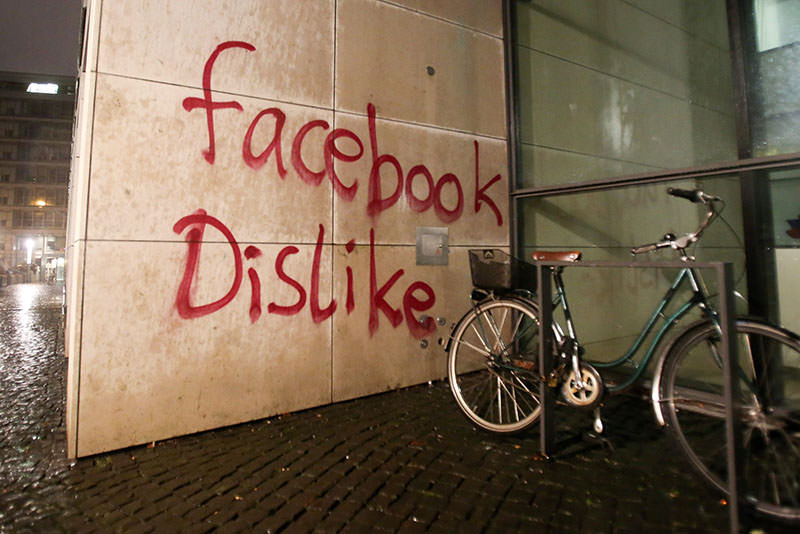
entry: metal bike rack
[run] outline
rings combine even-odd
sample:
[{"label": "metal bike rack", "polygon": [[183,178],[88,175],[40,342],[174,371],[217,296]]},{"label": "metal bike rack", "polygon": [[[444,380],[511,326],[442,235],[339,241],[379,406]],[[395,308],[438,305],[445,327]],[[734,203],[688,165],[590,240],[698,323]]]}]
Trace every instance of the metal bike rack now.
[{"label": "metal bike rack", "polygon": [[[722,333],[721,347],[724,358],[723,369],[727,452],[729,525],[731,534],[739,534],[740,524],[738,497],[740,491],[742,442],[740,424],[735,415],[739,398],[738,383],[733,377],[732,369],[738,362],[738,352],[735,335],[735,318],[733,289],[734,285],[732,264],[727,262],[692,262],[691,266],[696,269],[714,270],[718,284],[720,303],[718,310]],[[552,315],[553,308],[551,267],[587,268],[664,268],[681,269],[688,266],[682,261],[659,262],[572,262],[536,261],[538,282],[537,293],[540,314],[539,349],[539,363],[544,377],[552,371],[552,359],[544,356],[553,354]],[[556,392],[543,381],[539,385],[542,407],[540,422],[540,450],[542,455],[549,458],[554,447],[555,429],[553,410]]]}]

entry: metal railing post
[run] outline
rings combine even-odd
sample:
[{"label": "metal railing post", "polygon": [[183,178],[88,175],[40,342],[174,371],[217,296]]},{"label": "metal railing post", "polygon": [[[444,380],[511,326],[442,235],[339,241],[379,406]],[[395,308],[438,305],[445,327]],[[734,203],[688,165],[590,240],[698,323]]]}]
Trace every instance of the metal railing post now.
[{"label": "metal railing post", "polygon": [[553,417],[554,397],[553,388],[549,387],[546,379],[552,371],[553,365],[553,359],[552,298],[550,268],[538,261],[537,266],[537,291],[540,317],[539,328],[539,366],[542,378],[539,385],[541,407],[540,426],[540,452],[545,457],[549,457],[552,452],[555,439],[554,433],[555,429]]},{"label": "metal railing post", "polygon": [[[697,263],[692,264],[697,269],[714,269],[719,289],[720,303],[718,310],[721,333],[720,349],[723,360],[723,398],[725,405],[725,435],[727,455],[729,525],[731,534],[740,534],[740,517],[739,496],[744,490],[741,461],[742,455],[742,444],[741,423],[735,415],[739,408],[740,390],[734,369],[738,368],[738,351],[733,291],[734,285],[732,264],[719,262]],[[595,267],[612,268],[685,268],[685,262],[585,262],[575,263],[538,261],[536,265],[538,278],[537,291],[540,318],[539,331],[539,365],[542,377],[539,387],[541,401],[540,434],[540,449],[543,456],[550,457],[554,448],[556,430],[553,411],[556,391],[547,385],[547,379],[553,368],[554,341],[552,324],[553,320],[552,314],[553,310],[551,268],[559,266],[591,268]]]},{"label": "metal railing post", "polygon": [[718,312],[721,330],[721,350],[723,357],[723,371],[724,385],[723,394],[726,422],[725,426],[726,436],[730,533],[739,534],[739,506],[738,497],[743,489],[741,471],[742,444],[740,422],[735,416],[738,411],[740,398],[739,383],[733,370],[738,368],[738,349],[733,291],[733,269],[730,263],[717,264],[716,271],[720,297]]}]

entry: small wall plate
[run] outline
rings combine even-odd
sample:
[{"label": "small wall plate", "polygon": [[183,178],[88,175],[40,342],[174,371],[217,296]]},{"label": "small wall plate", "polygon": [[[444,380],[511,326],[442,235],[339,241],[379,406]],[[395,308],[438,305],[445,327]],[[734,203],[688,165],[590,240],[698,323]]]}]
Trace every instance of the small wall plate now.
[{"label": "small wall plate", "polygon": [[449,228],[445,227],[417,227],[416,232],[416,261],[417,265],[448,265],[449,259]]}]

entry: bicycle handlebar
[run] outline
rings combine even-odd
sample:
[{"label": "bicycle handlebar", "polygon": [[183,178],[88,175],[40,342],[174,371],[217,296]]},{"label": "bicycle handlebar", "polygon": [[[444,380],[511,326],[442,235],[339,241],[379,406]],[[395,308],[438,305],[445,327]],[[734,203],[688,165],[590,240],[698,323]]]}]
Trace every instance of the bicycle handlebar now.
[{"label": "bicycle handlebar", "polygon": [[635,255],[644,253],[648,253],[656,250],[662,248],[669,246],[669,243],[665,242],[660,242],[658,243],[653,243],[632,248],[631,250],[631,254]]},{"label": "bicycle handlebar", "polygon": [[687,259],[685,249],[691,244],[696,242],[700,237],[706,228],[717,214],[714,203],[722,200],[718,197],[709,195],[699,189],[693,190],[687,190],[675,188],[668,188],[666,193],[672,196],[683,198],[694,203],[700,203],[706,206],[708,210],[705,218],[693,233],[685,234],[678,238],[674,235],[669,233],[664,236],[663,241],[648,244],[632,248],[630,253],[635,255],[654,251],[658,249],[670,247],[681,253],[682,258]]},{"label": "bicycle handlebar", "polygon": [[667,194],[689,200],[694,203],[701,203],[706,204],[713,201],[720,201],[719,197],[708,195],[699,189],[693,190],[687,190],[675,188],[667,188]]}]

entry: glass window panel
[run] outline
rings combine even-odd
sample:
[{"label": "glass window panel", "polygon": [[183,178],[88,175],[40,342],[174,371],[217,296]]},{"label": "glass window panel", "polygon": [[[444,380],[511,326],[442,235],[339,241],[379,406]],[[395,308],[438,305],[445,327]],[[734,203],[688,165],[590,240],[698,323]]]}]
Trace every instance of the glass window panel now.
[{"label": "glass window panel", "polygon": [[737,145],[725,1],[656,0],[517,0],[516,5],[516,65],[519,105],[519,164],[517,186],[523,188],[557,185],[737,159]]},{"label": "glass window panel", "polygon": [[773,171],[768,173],[772,206],[772,226],[775,237],[775,246],[781,248],[800,248],[800,169],[795,169]]},{"label": "glass window panel", "polygon": [[[735,289],[743,295],[735,304],[740,313],[747,312],[745,267],[739,178],[734,175],[707,179],[634,186],[607,190],[517,200],[521,216],[519,256],[529,258],[531,250],[581,250],[585,261],[633,261],[642,263],[679,260],[678,255],[671,248],[636,256],[630,254],[631,247],[659,241],[669,232],[679,235],[694,231],[705,218],[706,211],[702,206],[666,194],[667,187],[698,188],[724,199],[726,204],[721,217],[711,225],[691,252],[699,261],[729,261],[734,265]],[[578,333],[594,360],[607,361],[624,353],[631,344],[678,272],[674,269],[567,268],[565,274],[570,304],[580,329]],[[686,285],[673,306],[665,310],[668,316],[690,297]],[[704,273],[710,292],[716,293],[716,281],[712,272]],[[699,319],[698,313],[688,319]]]},{"label": "glass window panel", "polygon": [[[693,253],[700,261],[725,260],[743,254],[742,210],[738,176],[726,176],[697,180],[630,186],[606,190],[542,197],[524,198],[517,202],[520,215],[520,249],[581,249],[586,260],[631,261],[630,248],[659,240],[668,232],[678,235],[695,230],[705,216],[704,206],[665,194],[668,187],[691,189],[698,187],[711,194],[721,197],[727,203],[722,213],[724,221],[717,221],[708,228]],[[667,260],[677,258],[673,250],[663,250],[651,255],[637,256],[642,262],[650,259]],[[718,258],[719,253],[723,253],[728,257]]]},{"label": "glass window panel", "polygon": [[774,171],[768,173],[772,214],[772,228],[774,235],[775,264],[778,295],[778,311],[782,325],[794,331],[800,331],[800,301],[797,297],[800,293],[800,221],[800,168]]},{"label": "glass window panel", "polygon": [[800,3],[796,0],[757,0],[752,3],[756,20],[755,28],[757,47],[758,52],[762,52],[800,41]]},{"label": "glass window panel", "polygon": [[750,73],[749,85],[752,103],[750,107],[753,155],[757,157],[800,152],[800,95],[796,89],[800,81],[800,0],[755,0],[751,3],[752,11],[745,16],[752,16],[754,28],[745,30],[755,32],[754,49],[749,52]]}]

